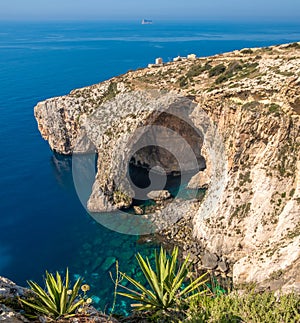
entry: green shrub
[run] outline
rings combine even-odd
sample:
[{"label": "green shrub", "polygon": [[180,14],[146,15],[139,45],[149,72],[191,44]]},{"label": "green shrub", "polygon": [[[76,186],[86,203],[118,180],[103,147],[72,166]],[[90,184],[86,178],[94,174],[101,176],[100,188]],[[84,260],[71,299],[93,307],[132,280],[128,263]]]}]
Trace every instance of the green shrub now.
[{"label": "green shrub", "polygon": [[244,78],[253,76],[253,74],[258,72],[260,70],[258,69],[259,63],[257,62],[252,63],[248,62],[249,63],[245,63],[241,66],[241,70],[238,76],[237,75],[237,80],[240,80]]},{"label": "green shrub", "polygon": [[111,82],[108,87],[105,93],[104,94],[104,101],[108,101],[113,99],[118,93],[117,87],[117,83],[113,82]]},{"label": "green shrub", "polygon": [[253,54],[253,50],[251,49],[244,49],[240,51],[242,52],[240,53],[245,54]]},{"label": "green shrub", "polygon": [[178,81],[179,82],[179,86],[182,88],[186,86],[188,83],[188,78],[185,76],[181,76]]},{"label": "green shrub", "polygon": [[216,84],[220,84],[229,79],[229,77],[225,74],[223,74],[221,75],[217,78],[215,82]]},{"label": "green shrub", "polygon": [[212,67],[209,63],[208,61],[203,67],[203,69],[202,67],[203,71],[209,71]]},{"label": "green shrub", "polygon": [[192,66],[188,72],[187,73],[187,77],[194,77],[200,75],[203,71],[203,66],[202,68],[201,64],[196,65]]},{"label": "green shrub", "polygon": [[289,195],[291,197],[294,195],[295,191],[294,187],[290,192]]},{"label": "green shrub", "polygon": [[256,110],[256,109],[260,104],[259,102],[255,101],[251,101],[246,103],[242,106],[242,109],[249,110]]},{"label": "green shrub", "polygon": [[228,67],[226,73],[231,74],[235,73],[241,70],[242,68],[242,66],[238,63],[240,62],[234,61],[232,62],[228,65]]},{"label": "green shrub", "polygon": [[217,65],[209,70],[209,77],[217,76],[223,73],[226,69],[226,67],[222,64],[218,64],[220,65]]},{"label": "green shrub", "polygon": [[234,76],[238,71],[242,70],[242,66],[236,61],[232,61],[228,66],[228,67],[225,72],[218,77],[215,82],[217,84],[219,84],[225,81],[226,81]]},{"label": "green shrub", "polygon": [[278,104],[272,103],[268,105],[268,109],[269,113],[274,113],[276,114],[280,112],[280,106]]},{"label": "green shrub", "polygon": [[299,322],[300,318],[300,296],[295,294],[281,295],[279,299],[271,292],[256,293],[253,291],[240,295],[234,293],[227,295],[221,295],[216,297],[202,296],[199,300],[193,299],[190,304],[188,315],[189,319],[184,322],[194,323],[209,322],[213,323],[238,322],[260,323],[289,322]]},{"label": "green shrub", "polygon": [[72,287],[70,285],[68,268],[66,271],[66,275],[64,283],[60,274],[56,271],[56,279],[53,274],[46,272],[45,284],[46,286],[46,291],[40,286],[36,282],[28,281],[28,284],[34,294],[35,298],[31,300],[20,299],[22,303],[32,308],[39,315],[44,315],[49,318],[55,319],[62,318],[68,318],[75,315],[77,310],[86,304],[90,303],[92,299],[85,301],[85,297],[82,297],[79,292],[81,288],[84,293],[89,289],[89,285],[82,285],[83,279],[79,278]]},{"label": "green shrub", "polygon": [[132,204],[132,198],[124,192],[122,190],[118,189],[113,192],[113,200],[115,204],[119,204],[121,208],[122,207],[127,208]]},{"label": "green shrub", "polygon": [[188,258],[180,265],[178,263],[178,249],[176,246],[169,257],[162,247],[159,254],[155,251],[155,268],[153,269],[148,258],[144,259],[140,254],[136,256],[138,263],[146,280],[149,285],[149,289],[136,280],[123,273],[120,275],[131,283],[135,289],[131,289],[120,284],[118,285],[131,293],[118,292],[118,294],[138,302],[130,305],[139,311],[148,311],[149,316],[157,316],[161,315],[171,317],[173,317],[180,313],[182,307],[187,306],[194,297],[199,297],[207,292],[204,278],[206,274],[203,275],[194,280],[186,281],[191,274]]},{"label": "green shrub", "polygon": [[293,42],[295,43],[290,44],[287,46],[285,47],[287,48],[291,48],[300,49],[300,44],[297,42]]},{"label": "green shrub", "polygon": [[200,64],[195,65],[191,67],[189,71],[188,71],[186,76],[189,78],[191,78],[200,75],[202,73],[211,69],[211,65],[208,63],[207,63],[203,66]]}]

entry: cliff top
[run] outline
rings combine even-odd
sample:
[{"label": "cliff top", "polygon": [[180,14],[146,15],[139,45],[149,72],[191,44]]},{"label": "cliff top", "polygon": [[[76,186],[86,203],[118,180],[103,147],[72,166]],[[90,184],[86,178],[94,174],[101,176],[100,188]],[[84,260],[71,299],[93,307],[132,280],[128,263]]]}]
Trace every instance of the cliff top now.
[{"label": "cliff top", "polygon": [[[300,218],[299,214],[300,190],[300,42],[262,48],[243,49],[213,56],[167,63],[160,66],[131,71],[101,83],[72,91],[69,95],[53,98],[39,103],[35,108],[35,115],[43,138],[47,140],[54,151],[64,154],[71,154],[78,142],[83,142],[83,149],[90,149],[82,139],[87,133],[97,148],[98,157],[97,174],[88,206],[90,211],[104,211],[112,200],[111,210],[131,203],[131,199],[123,191],[123,187],[116,185],[119,178],[126,178],[120,172],[132,160],[126,155],[135,144],[131,139],[141,125],[154,125],[157,120],[166,128],[176,129],[179,136],[188,139],[191,147],[205,158],[206,170],[200,173],[195,182],[200,188],[203,183],[208,187],[204,201],[191,207],[193,226],[192,233],[200,242],[203,248],[214,254],[213,258],[220,260],[225,259],[233,264],[233,279],[236,284],[255,281],[262,286],[274,289],[295,289],[300,291],[299,277],[300,255]],[[149,94],[153,90],[169,93],[184,99],[191,98],[194,103],[189,115],[192,127],[184,126],[173,118],[165,118],[161,113],[155,121],[150,111],[161,103]],[[156,162],[170,164],[161,150],[158,155],[145,153],[138,156],[138,163],[152,165]],[[204,264],[202,255],[190,248],[188,233],[181,236],[181,241],[193,255],[200,267]],[[203,133],[203,110],[213,131]],[[174,215],[183,210],[183,203],[173,206],[169,214]],[[185,148],[174,141],[174,145],[181,156],[185,154]],[[202,131],[204,140],[193,138],[193,130]],[[170,142],[169,137],[164,133],[165,143]]]}]

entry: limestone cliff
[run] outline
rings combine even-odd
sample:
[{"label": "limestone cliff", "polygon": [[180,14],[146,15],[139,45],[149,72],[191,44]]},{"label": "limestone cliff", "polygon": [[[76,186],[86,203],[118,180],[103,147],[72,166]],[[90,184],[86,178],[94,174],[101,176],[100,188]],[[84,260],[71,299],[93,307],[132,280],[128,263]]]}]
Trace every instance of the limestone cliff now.
[{"label": "limestone cliff", "polygon": [[[149,148],[142,150],[131,144],[140,127],[155,126],[164,128],[161,133],[162,142],[150,135],[140,142],[141,149],[154,141],[162,147],[168,143],[168,128],[175,132],[188,143],[195,162],[189,163],[190,157],[180,160],[181,170],[189,171],[205,161],[206,170],[197,174],[192,181],[194,186],[210,185],[204,202],[198,206],[193,219],[193,232],[207,250],[233,262],[233,275],[235,284],[255,282],[264,287],[300,290],[300,133],[300,43],[286,45],[242,50],[209,57],[168,63],[160,67],[143,69],[128,73],[99,84],[73,91],[68,95],[40,102],[35,108],[35,114],[41,134],[47,140],[54,151],[63,154],[92,151],[98,151],[98,169],[92,194],[89,200],[89,209],[93,211],[117,209],[131,203],[130,195],[124,193],[128,189],[119,169],[125,170],[129,155],[131,163],[151,168],[154,162],[170,174],[178,171],[178,164],[161,148],[157,149]],[[174,139],[170,145],[177,148],[179,156],[186,155],[179,137]]]}]

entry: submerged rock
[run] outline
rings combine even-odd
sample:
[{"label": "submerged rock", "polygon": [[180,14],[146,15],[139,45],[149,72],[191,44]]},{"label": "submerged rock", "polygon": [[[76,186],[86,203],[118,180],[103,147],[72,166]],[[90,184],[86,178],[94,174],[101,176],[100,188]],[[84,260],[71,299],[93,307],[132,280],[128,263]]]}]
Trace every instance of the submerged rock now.
[{"label": "submerged rock", "polygon": [[116,262],[116,258],[114,257],[107,257],[101,266],[101,270],[105,272],[109,270]]}]

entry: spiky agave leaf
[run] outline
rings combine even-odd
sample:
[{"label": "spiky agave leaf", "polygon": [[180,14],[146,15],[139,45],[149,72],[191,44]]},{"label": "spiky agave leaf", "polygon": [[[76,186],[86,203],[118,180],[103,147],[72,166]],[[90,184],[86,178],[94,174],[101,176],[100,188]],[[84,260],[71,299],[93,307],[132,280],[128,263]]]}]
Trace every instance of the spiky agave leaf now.
[{"label": "spiky agave leaf", "polygon": [[56,277],[52,274],[46,271],[46,276],[45,281],[46,291],[39,285],[33,281],[28,281],[28,284],[36,296],[36,300],[32,302],[21,299],[21,302],[34,309],[37,313],[41,313],[49,317],[56,318],[63,317],[67,318],[74,315],[76,310],[79,306],[83,305],[84,301],[82,298],[76,301],[79,296],[79,289],[82,284],[83,280],[82,278],[78,278],[75,283],[71,291],[72,291],[70,295],[68,295],[68,291],[70,286],[69,277],[69,272],[67,268],[64,282],[61,276],[57,271],[56,273]]},{"label": "spiky agave leaf", "polygon": [[[150,289],[148,289],[139,282],[124,273],[120,274],[134,286],[136,290],[129,289],[129,288],[122,285],[118,285],[131,293],[118,292],[118,294],[138,302],[131,305],[138,310],[151,310],[157,313],[163,311],[167,312],[171,310],[178,310],[178,306],[180,306],[180,302],[186,302],[191,298],[207,292],[205,277],[205,274],[195,280],[191,280],[185,287],[183,284],[186,280],[190,272],[190,268],[188,256],[180,266],[178,264],[178,249],[176,246],[169,257],[164,249],[161,247],[159,254],[155,251],[155,271],[153,270],[148,257],[144,259],[139,252],[136,256],[139,266],[145,278],[149,285]],[[200,288],[202,287],[206,287],[202,290]]]}]

